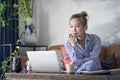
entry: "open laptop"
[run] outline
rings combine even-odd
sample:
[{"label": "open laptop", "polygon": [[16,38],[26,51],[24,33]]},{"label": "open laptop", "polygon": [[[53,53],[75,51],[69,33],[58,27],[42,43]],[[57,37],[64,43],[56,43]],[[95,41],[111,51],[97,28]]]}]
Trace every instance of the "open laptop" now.
[{"label": "open laptop", "polygon": [[61,71],[61,70],[58,57],[56,53],[56,51],[27,51],[27,55],[32,68],[32,71],[35,72],[42,72],[45,73],[43,72],[47,73],[45,72],[54,73],[60,73]]}]

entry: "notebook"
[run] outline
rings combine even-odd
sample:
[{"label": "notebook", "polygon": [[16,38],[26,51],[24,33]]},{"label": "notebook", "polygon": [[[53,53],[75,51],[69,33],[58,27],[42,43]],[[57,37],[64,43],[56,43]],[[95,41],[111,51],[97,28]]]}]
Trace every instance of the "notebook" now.
[{"label": "notebook", "polygon": [[56,51],[27,51],[27,55],[31,66],[32,67],[32,71],[35,72],[44,72],[55,73],[53,72],[57,73],[55,72],[60,73],[61,71],[61,70],[58,57],[56,53]]}]

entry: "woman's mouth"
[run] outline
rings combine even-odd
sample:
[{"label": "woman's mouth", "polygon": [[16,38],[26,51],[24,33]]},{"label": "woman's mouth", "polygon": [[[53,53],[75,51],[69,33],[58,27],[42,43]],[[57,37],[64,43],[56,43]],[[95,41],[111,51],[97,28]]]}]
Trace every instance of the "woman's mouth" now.
[{"label": "woman's mouth", "polygon": [[77,33],[73,33],[73,35],[77,35]]}]

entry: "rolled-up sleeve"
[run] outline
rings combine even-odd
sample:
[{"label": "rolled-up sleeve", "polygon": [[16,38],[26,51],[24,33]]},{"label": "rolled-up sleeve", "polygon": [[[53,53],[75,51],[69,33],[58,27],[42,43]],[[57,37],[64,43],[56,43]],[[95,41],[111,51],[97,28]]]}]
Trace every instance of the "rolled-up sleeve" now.
[{"label": "rolled-up sleeve", "polygon": [[82,55],[80,54],[79,53],[79,49],[78,45],[74,46],[74,47],[69,44],[71,43],[67,42],[65,45],[66,51],[67,49],[68,54],[71,59],[71,60],[76,61],[77,59],[76,55],[77,56],[78,54],[81,59],[82,59]]}]

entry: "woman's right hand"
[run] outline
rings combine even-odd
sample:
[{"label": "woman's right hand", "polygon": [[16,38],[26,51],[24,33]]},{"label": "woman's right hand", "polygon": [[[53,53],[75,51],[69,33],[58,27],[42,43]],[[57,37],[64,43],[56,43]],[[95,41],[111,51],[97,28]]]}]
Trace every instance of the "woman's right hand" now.
[{"label": "woman's right hand", "polygon": [[76,45],[75,40],[75,36],[71,34],[69,34],[69,40],[72,46],[75,46]]}]

